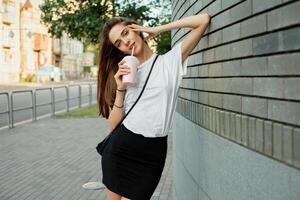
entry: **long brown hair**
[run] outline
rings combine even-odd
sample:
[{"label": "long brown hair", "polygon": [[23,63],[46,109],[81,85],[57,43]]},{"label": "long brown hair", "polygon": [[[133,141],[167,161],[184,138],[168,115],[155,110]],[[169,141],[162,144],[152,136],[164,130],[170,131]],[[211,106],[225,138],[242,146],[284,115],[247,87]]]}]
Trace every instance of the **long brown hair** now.
[{"label": "long brown hair", "polygon": [[[100,43],[99,48],[100,46],[99,55],[99,63],[97,85],[97,98],[99,109],[99,115],[108,118],[110,110],[109,108],[112,108],[115,100],[117,84],[114,78],[115,73],[118,71],[118,63],[124,58],[125,54],[122,52],[111,43],[109,39],[109,33],[113,26],[120,23],[124,25],[134,24],[138,24],[136,21],[130,20],[126,18],[116,17],[111,19],[105,23],[100,34],[100,38],[99,39]],[[143,38],[142,32],[140,35]]]}]

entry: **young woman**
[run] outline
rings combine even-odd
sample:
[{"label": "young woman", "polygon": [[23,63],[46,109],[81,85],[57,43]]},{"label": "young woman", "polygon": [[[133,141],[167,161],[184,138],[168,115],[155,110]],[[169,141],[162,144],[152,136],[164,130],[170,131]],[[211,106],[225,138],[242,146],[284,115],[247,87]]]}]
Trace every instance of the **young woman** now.
[{"label": "young woman", "polygon": [[[109,129],[114,129],[135,102],[141,91],[156,55],[148,46],[147,39],[154,37],[163,32],[179,28],[192,28],[192,31],[179,42],[166,54],[158,56],[143,95],[136,105],[123,122],[114,132],[109,143],[104,150],[102,156],[102,162],[103,182],[108,191],[107,195],[109,200],[118,200],[128,198],[132,200],[146,200],[150,199],[160,179],[164,167],[167,150],[167,136],[171,129],[180,84],[182,77],[186,72],[188,56],[199,42],[210,21],[209,14],[201,14],[181,19],[162,26],[152,27],[143,27],[132,21],[122,18],[113,18],[105,24],[100,36],[100,61],[98,75],[98,100],[100,115],[108,119]],[[122,81],[122,76],[131,72],[122,59],[125,56],[130,54],[134,46],[134,55],[140,62],[137,74],[137,84],[133,86],[125,86]],[[144,38],[142,32],[148,33],[148,37]]]}]

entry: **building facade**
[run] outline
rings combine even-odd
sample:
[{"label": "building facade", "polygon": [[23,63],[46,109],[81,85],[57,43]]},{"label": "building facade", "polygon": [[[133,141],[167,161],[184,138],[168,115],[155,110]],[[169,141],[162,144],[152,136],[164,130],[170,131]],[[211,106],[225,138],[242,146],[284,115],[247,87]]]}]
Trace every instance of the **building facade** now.
[{"label": "building facade", "polygon": [[0,0],[0,81],[5,83],[13,81],[14,82],[19,80],[20,53],[20,34],[19,30],[20,22],[19,20],[20,16],[19,17],[20,4],[18,0]]},{"label": "building facade", "polygon": [[44,1],[38,0],[26,0],[21,9],[20,25],[21,45],[21,66],[20,64],[21,77],[28,77],[33,76],[36,71],[44,64],[51,64],[52,60],[52,40],[48,35],[46,26],[41,23],[41,11],[38,6]]},{"label": "building facade", "polygon": [[62,42],[62,68],[65,72],[67,77],[72,78],[79,78],[80,76],[81,69],[81,65],[83,54],[84,48],[83,43],[77,40],[69,38],[65,33],[64,36],[61,38]]},{"label": "building facade", "polygon": [[84,53],[84,47],[83,43],[77,40],[69,38],[67,34],[63,34],[62,38],[53,40],[53,63],[63,69],[64,73],[65,71],[66,78],[71,79],[75,79],[80,78],[80,73],[82,70],[82,61]]},{"label": "building facade", "polygon": [[83,55],[83,43],[79,41],[69,38],[65,33],[61,39],[52,39],[48,33],[45,25],[41,23],[41,11],[38,6],[43,3],[43,0],[26,0],[21,3],[19,0],[0,0],[0,83],[8,83],[17,82],[20,80],[26,80],[33,81],[35,72],[44,64],[51,64],[61,68],[65,71],[66,77],[70,79],[79,78],[82,70],[81,62]]},{"label": "building facade", "polygon": [[[278,200],[295,200],[300,199],[300,83],[300,36],[300,1],[284,0],[265,1],[257,0],[173,0],[172,5],[172,21],[200,13],[208,13],[211,17],[211,24],[198,45],[190,55],[188,59],[188,71],[181,83],[173,134],[173,171],[174,177],[173,200],[180,200]],[[172,30],[172,46],[179,42],[187,33],[188,29]]]}]

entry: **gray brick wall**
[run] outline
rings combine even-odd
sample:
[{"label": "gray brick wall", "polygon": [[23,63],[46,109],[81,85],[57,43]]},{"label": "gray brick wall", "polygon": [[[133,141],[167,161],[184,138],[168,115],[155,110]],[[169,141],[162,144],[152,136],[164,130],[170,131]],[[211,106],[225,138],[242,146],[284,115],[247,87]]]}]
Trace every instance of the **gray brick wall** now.
[{"label": "gray brick wall", "polygon": [[[192,0],[184,1],[174,0],[172,4],[172,21],[188,16],[201,13],[209,13],[211,17],[211,24],[198,45],[189,56],[188,72],[181,83],[177,108],[178,114],[190,121],[198,127],[204,128],[211,134],[223,139],[230,141],[232,145],[239,144],[243,148],[264,156],[265,158],[299,171],[300,167],[300,70],[300,13],[300,1],[294,0]],[[185,163],[175,169],[175,173],[187,173],[192,170],[192,178],[196,173],[198,160],[194,164],[185,159],[186,155],[177,156],[178,162]],[[183,39],[189,33],[188,29],[172,30],[172,46]],[[180,199],[178,192],[176,193],[176,178],[175,185],[174,199]],[[194,127],[184,126],[184,131],[189,132]],[[204,192],[203,198],[214,199],[203,191],[197,193]],[[183,148],[189,148],[190,142],[183,143]],[[197,149],[192,149],[191,153],[197,154]],[[198,184],[189,180],[193,184]]]}]

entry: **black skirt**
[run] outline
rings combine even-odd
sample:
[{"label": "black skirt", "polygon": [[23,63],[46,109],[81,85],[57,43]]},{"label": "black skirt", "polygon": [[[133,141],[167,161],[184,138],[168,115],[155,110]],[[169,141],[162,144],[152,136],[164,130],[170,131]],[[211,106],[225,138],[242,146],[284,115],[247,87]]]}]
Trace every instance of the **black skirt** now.
[{"label": "black skirt", "polygon": [[102,182],[109,190],[132,200],[146,200],[150,199],[156,188],[159,182],[165,163],[167,151],[167,136],[151,138],[136,134],[129,130],[122,124],[120,127],[115,130],[109,142],[105,148],[102,155],[102,167],[103,177]]}]

